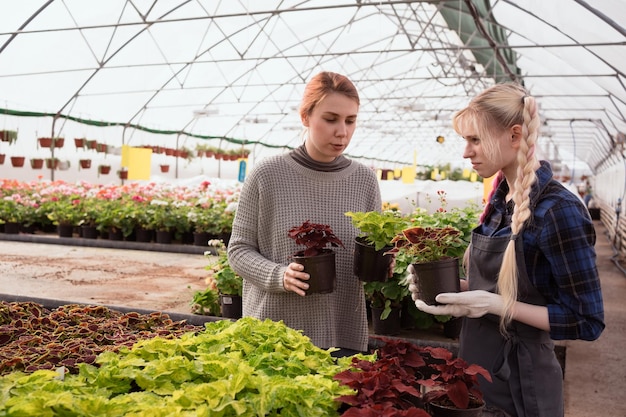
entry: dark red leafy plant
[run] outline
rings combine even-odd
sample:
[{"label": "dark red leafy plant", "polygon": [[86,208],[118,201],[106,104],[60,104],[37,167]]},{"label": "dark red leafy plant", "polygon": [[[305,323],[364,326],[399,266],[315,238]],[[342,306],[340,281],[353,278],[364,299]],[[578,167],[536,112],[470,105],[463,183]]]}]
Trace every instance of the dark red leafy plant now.
[{"label": "dark red leafy plant", "polygon": [[434,388],[424,395],[425,402],[434,403],[446,406],[453,406],[460,409],[471,408],[482,404],[482,393],[479,389],[478,375],[482,375],[487,381],[491,382],[492,378],[487,370],[477,364],[469,364],[461,358],[455,357],[448,349],[428,347],[424,348],[429,353],[431,358],[429,366],[433,371],[429,379],[420,381],[422,385]]},{"label": "dark red leafy plant", "polygon": [[[478,401],[482,400],[482,394],[478,389],[477,373],[491,381],[489,373],[483,368],[477,365],[468,365],[464,360],[457,358],[447,349],[427,346],[423,347],[399,339],[377,338],[385,343],[376,350],[377,361],[373,362],[352,358],[352,368],[335,375],[335,379],[356,390],[356,394],[337,398],[347,407],[342,416],[352,417],[361,416],[382,416],[386,417],[405,416],[425,417],[431,415],[424,410],[428,402],[451,403],[458,408],[467,408],[471,406],[470,395]],[[428,391],[422,395],[422,387]]]},{"label": "dark red leafy plant", "polygon": [[419,381],[423,376],[420,371],[427,365],[420,353],[421,348],[407,342],[393,339],[380,339],[388,342],[377,350],[377,360],[373,362],[353,358],[352,368],[335,375],[335,379],[357,391],[356,395],[344,396],[337,399],[350,407],[341,415],[346,417],[365,416],[381,416],[385,417],[404,416],[426,417],[430,415],[424,410]]},{"label": "dark red leafy plant", "polygon": [[97,355],[104,351],[117,351],[123,346],[131,347],[135,342],[159,336],[166,338],[177,337],[188,332],[200,330],[204,327],[189,325],[184,321],[174,322],[165,314],[157,312],[149,314],[140,314],[136,312],[123,313],[103,306],[88,306],[72,304],[61,306],[53,310],[46,309],[42,305],[31,302],[8,302],[0,301],[0,376],[16,371],[33,372],[39,369],[51,369],[64,365],[71,374],[77,372],[79,363],[93,363]]},{"label": "dark red leafy plant", "polygon": [[345,247],[341,240],[336,236],[329,225],[312,223],[308,220],[301,225],[294,227],[288,231],[288,235],[291,239],[295,240],[296,244],[305,246],[304,250],[299,251],[294,254],[296,256],[313,256],[321,254],[326,251],[329,244],[333,247]]}]

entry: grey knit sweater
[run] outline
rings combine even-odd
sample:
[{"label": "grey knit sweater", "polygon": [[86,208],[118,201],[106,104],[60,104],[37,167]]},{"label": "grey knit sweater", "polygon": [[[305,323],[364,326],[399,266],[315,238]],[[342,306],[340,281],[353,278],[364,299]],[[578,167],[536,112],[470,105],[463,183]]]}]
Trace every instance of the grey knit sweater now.
[{"label": "grey knit sweater", "polygon": [[[354,239],[358,232],[344,213],[348,211],[381,211],[381,197],[375,173],[363,165],[354,161],[345,169],[335,172],[321,172],[301,166],[288,153],[263,159],[250,173],[243,185],[228,248],[228,259],[231,266],[244,280],[243,293],[243,315],[263,319],[281,320],[289,327],[300,330],[317,346],[323,348],[338,347],[363,351],[367,349],[368,333],[364,294],[362,284],[353,274]],[[314,294],[303,297],[284,290],[283,285],[284,272],[294,253],[301,249],[287,234],[288,230],[307,221],[328,224],[347,248],[333,248],[336,254],[337,275],[336,290],[330,294]]]}]

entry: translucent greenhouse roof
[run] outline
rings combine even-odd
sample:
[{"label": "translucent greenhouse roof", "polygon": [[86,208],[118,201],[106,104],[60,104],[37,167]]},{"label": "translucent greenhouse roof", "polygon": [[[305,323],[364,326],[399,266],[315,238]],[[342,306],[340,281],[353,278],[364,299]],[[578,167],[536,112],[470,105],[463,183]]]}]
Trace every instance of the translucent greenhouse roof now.
[{"label": "translucent greenhouse roof", "polygon": [[[543,121],[542,156],[557,163],[581,164],[596,173],[621,160],[626,128],[626,12],[625,0],[490,0],[394,1],[264,0],[25,0],[0,3],[0,129],[25,128],[36,118],[36,128],[57,134],[78,135],[87,127],[119,125],[116,142],[134,145],[162,136],[178,144],[204,139],[224,147],[249,144],[257,154],[298,146],[302,139],[297,109],[305,83],[321,69],[349,75],[360,91],[361,101],[358,129],[347,152],[351,157],[396,164],[462,164],[462,142],[450,127],[450,116],[481,90],[497,82],[520,80],[540,102]],[[437,135],[446,138],[442,144],[436,142]]]}]

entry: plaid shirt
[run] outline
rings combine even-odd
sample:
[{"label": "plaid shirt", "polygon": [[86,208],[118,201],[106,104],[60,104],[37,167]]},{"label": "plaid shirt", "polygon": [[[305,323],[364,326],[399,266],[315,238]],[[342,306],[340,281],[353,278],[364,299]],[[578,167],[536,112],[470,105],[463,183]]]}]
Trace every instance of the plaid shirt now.
[{"label": "plaid shirt", "polygon": [[[594,246],[596,238],[594,227],[587,210],[580,199],[552,178],[552,172],[549,163],[543,161],[537,172],[537,181],[533,186],[530,197],[532,214],[523,231],[524,256],[529,278],[536,288],[546,298],[549,317],[551,338],[555,340],[577,339],[594,340],[598,338],[605,327],[603,301],[598,273],[595,262],[596,256]],[[510,223],[510,209],[505,202],[505,197],[508,191],[508,183],[501,181],[491,200],[491,208],[483,222],[475,231],[488,236],[503,236],[511,234]]]}]

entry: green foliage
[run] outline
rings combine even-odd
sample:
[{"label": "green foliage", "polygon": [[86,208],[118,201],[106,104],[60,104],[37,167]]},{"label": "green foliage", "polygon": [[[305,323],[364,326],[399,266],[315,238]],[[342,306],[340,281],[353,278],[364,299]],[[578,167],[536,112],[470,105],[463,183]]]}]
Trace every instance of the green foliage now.
[{"label": "green foliage", "polygon": [[362,232],[361,237],[365,238],[367,243],[374,245],[376,250],[380,250],[386,246],[390,245],[393,238],[408,225],[408,219],[402,216],[400,212],[392,210],[387,210],[380,212],[375,211],[367,212],[346,212],[345,215],[351,218],[353,225]]},{"label": "green foliage", "polygon": [[80,210],[80,197],[76,195],[61,195],[59,196],[52,196],[50,201],[44,203],[44,206],[49,206],[49,210],[47,216],[52,223],[56,225],[79,225],[83,215]]},{"label": "green foliage", "polygon": [[378,308],[383,308],[380,318],[384,320],[388,317],[391,312],[392,308],[400,308],[402,304],[403,299],[410,294],[407,287],[401,284],[404,278],[404,273],[395,273],[385,281],[375,281],[363,283],[366,298],[370,303],[371,307]]},{"label": "green foliage", "polygon": [[304,416],[319,417],[337,415],[340,404],[335,398],[352,394],[353,390],[334,380],[333,376],[345,369],[335,363],[329,351],[316,348],[307,337],[279,322],[261,321],[247,317],[234,322],[227,320],[209,323],[203,332],[189,333],[174,339],[155,338],[135,344],[132,348],[122,348],[119,353],[107,352],[99,355],[96,360],[98,366],[81,364],[77,375],[67,374],[60,378],[59,372],[44,370],[31,374],[13,373],[0,378],[0,415],[21,415],[44,416],[60,415],[171,416]]},{"label": "green foliage", "polygon": [[196,291],[193,296],[191,303],[192,311],[195,314],[213,316],[220,316],[220,308],[219,295],[217,289],[209,286],[204,291]]},{"label": "green foliage", "polygon": [[[211,279],[214,283],[216,288],[220,294],[227,295],[242,295],[243,279],[238,275],[234,271],[230,266],[228,260],[226,248],[222,240],[211,240],[208,245],[216,247],[218,256],[217,260],[205,268],[213,272]],[[212,255],[206,254],[204,255],[208,257]]]}]

